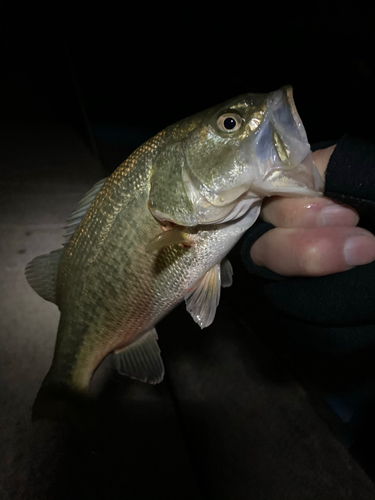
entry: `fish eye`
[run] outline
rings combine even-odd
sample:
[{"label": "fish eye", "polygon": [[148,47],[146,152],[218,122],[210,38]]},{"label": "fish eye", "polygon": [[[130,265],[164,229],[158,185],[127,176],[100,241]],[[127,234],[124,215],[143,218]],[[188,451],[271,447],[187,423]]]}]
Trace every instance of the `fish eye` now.
[{"label": "fish eye", "polygon": [[220,131],[232,133],[240,129],[240,128],[242,124],[242,117],[235,113],[225,113],[219,117],[217,121],[217,125]]}]

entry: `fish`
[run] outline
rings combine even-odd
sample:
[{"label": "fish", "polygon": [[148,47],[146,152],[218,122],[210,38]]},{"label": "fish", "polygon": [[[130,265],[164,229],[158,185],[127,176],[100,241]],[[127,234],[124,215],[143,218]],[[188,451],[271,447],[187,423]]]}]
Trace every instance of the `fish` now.
[{"label": "fish", "polygon": [[323,182],[312,160],[307,135],[294,103],[292,86],[287,86],[266,94],[249,93],[234,98],[168,126],[137,149],[107,178],[100,181],[89,191],[71,213],[66,225],[66,241],[63,247],[36,258],[26,266],[26,280],[41,297],[56,304],[61,312],[52,364],[40,388],[33,407],[33,418],[65,418],[68,412],[66,402],[84,400],[88,397],[93,373],[109,354],[114,355],[116,368],[121,374],[146,383],[155,384],[163,381],[164,369],[155,325],[185,299],[187,311],[202,329],[213,323],[220,296],[221,287],[231,286],[233,271],[226,255],[259,217],[263,198],[271,196],[322,196]]}]

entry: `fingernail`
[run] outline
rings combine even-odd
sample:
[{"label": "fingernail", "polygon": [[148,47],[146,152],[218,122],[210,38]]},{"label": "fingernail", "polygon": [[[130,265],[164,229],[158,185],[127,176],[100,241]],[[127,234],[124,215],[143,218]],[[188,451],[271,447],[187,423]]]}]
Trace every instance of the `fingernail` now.
[{"label": "fingernail", "polygon": [[344,255],[346,262],[349,267],[353,267],[367,264],[373,262],[375,259],[375,237],[364,235],[357,235],[349,238],[346,242],[344,246]]},{"label": "fingernail", "polygon": [[359,217],[354,209],[344,207],[340,205],[335,204],[326,206],[321,210],[320,215],[320,221],[322,226],[336,226],[355,225],[359,222]]}]

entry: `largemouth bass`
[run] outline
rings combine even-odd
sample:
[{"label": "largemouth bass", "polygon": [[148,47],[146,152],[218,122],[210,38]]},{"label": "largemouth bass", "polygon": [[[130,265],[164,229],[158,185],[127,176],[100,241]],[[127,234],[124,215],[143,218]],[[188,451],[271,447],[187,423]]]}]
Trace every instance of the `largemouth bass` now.
[{"label": "largemouth bass", "polygon": [[188,311],[202,328],[212,323],[219,300],[221,286],[229,286],[232,281],[232,269],[225,256],[258,217],[263,197],[272,195],[297,196],[321,196],[324,183],[313,163],[305,131],[294,104],[291,86],[268,94],[245,94],[171,125],[141,146],[108,178],[98,182],[73,211],[67,223],[67,241],[65,247],[34,259],[26,268],[26,279],[38,294],[58,305],[61,315],[52,365],[42,385],[34,405],[34,416],[58,418],[64,398],[87,395],[94,371],[108,354],[114,353],[118,370],[129,377],[154,384],[163,380],[164,369],[158,346],[155,325],[185,298]]}]

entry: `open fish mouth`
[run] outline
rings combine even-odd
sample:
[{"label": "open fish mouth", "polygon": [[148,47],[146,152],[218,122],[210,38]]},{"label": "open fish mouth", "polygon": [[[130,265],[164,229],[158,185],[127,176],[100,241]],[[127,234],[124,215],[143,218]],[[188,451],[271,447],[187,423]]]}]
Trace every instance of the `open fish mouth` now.
[{"label": "open fish mouth", "polygon": [[259,165],[261,162],[263,169],[274,168],[293,168],[298,166],[310,151],[310,147],[304,126],[296,108],[293,97],[293,92],[291,87],[285,87],[269,95],[266,108],[263,119],[249,145],[249,151],[253,150],[251,161],[258,159]]},{"label": "open fish mouth", "polygon": [[306,132],[301,119],[297,110],[294,100],[293,94],[293,90],[291,86],[287,86],[280,90],[285,90],[285,94],[289,105],[290,111],[293,117],[296,126],[301,136],[301,139],[306,142],[308,141]]}]

